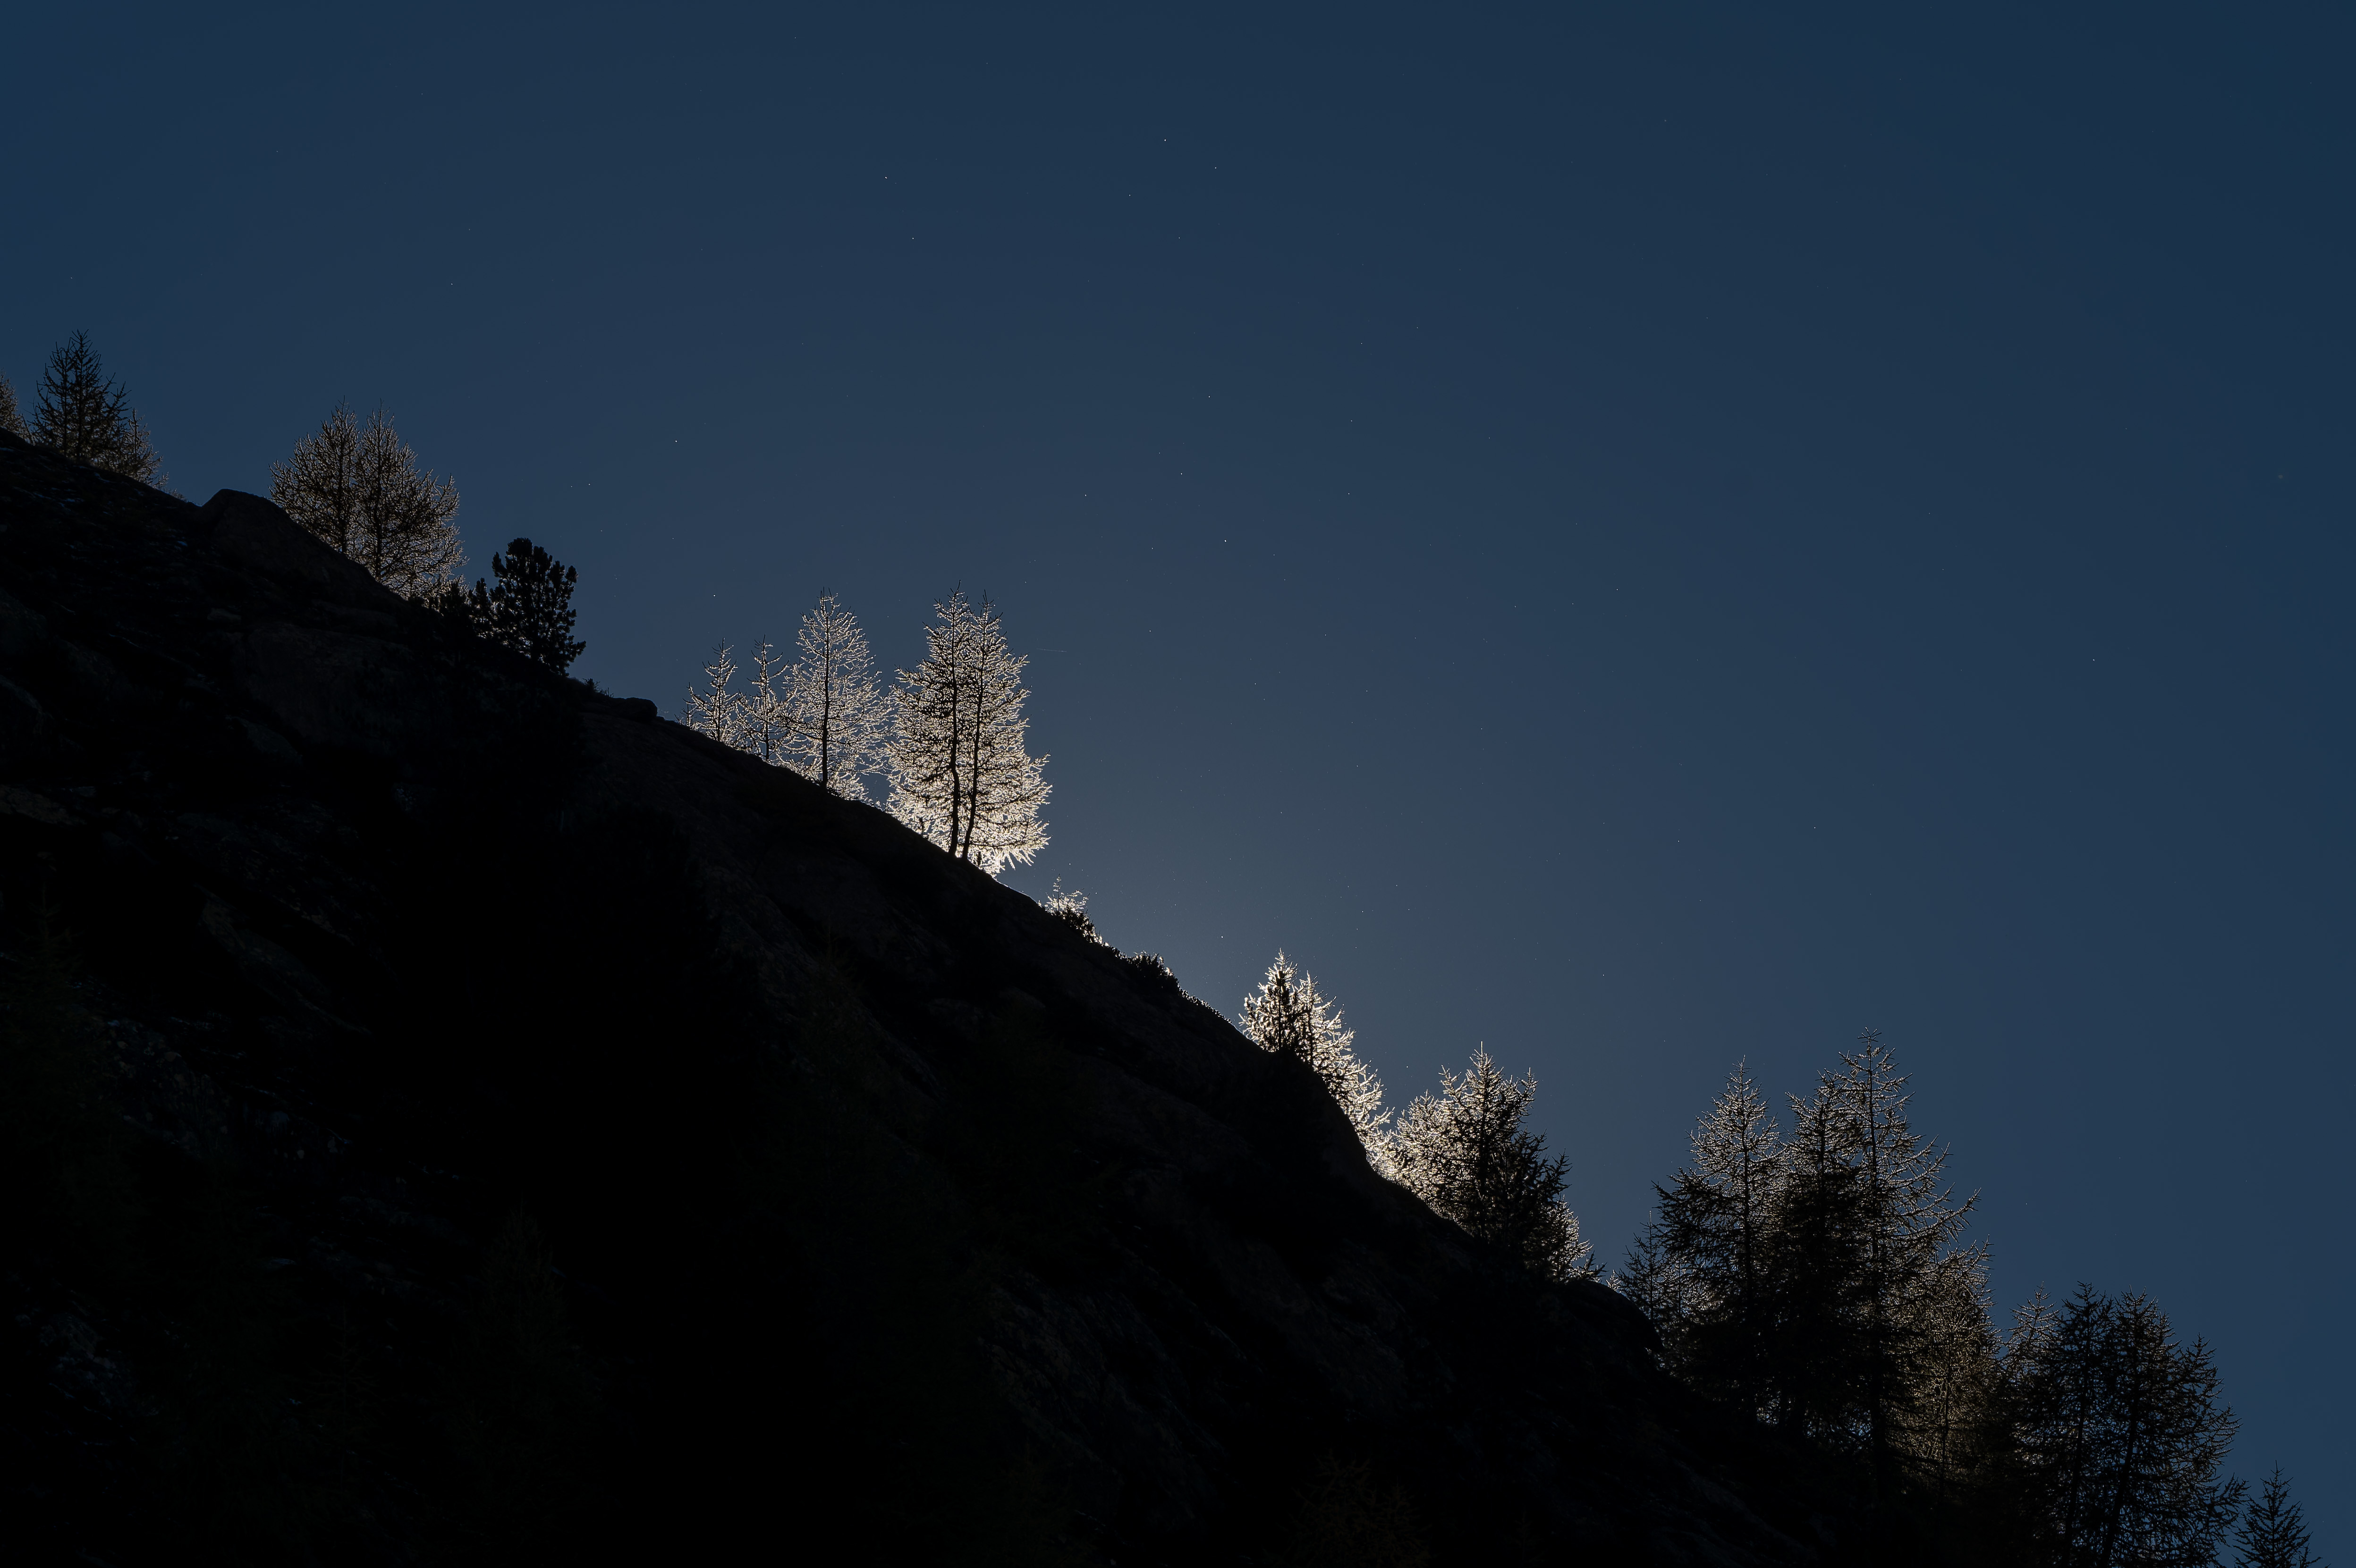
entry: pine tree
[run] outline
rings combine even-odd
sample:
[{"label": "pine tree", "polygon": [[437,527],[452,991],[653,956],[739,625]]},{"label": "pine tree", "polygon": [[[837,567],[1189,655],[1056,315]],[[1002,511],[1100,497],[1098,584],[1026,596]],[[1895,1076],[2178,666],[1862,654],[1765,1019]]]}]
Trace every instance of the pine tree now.
[{"label": "pine tree", "polygon": [[160,488],[168,485],[135,409],[129,407],[126,391],[105,376],[102,363],[85,333],[79,331],[53,350],[46,366],[29,438],[71,460],[99,467]]},{"label": "pine tree", "polygon": [[1019,682],[1027,660],[1008,651],[995,608],[986,601],[977,609],[958,592],[936,607],[938,619],[926,632],[929,655],[914,671],[900,671],[894,704],[894,732],[887,749],[892,813],[949,853],[994,875],[1009,864],[1027,864],[1049,840],[1038,815],[1051,790],[1041,775],[1047,757],[1032,757],[1023,750],[1027,728],[1022,707],[1029,693]]},{"label": "pine tree", "polygon": [[0,376],[0,430],[18,438],[30,440],[30,433],[22,417],[16,394],[13,388],[5,376]]},{"label": "pine tree", "polygon": [[2312,1553],[2301,1508],[2291,1499],[2279,1464],[2262,1484],[2259,1498],[2250,1503],[2235,1533],[2236,1568],[2326,1568]]},{"label": "pine tree", "polygon": [[1388,1174],[1390,1168],[1389,1113],[1383,1105],[1383,1088],[1374,1069],[1352,1052],[1355,1031],[1343,1027],[1338,1006],[1320,993],[1312,976],[1299,970],[1280,950],[1259,989],[1242,1002],[1238,1029],[1264,1050],[1301,1061],[1313,1070],[1346,1115],[1376,1171]]},{"label": "pine tree", "polygon": [[460,503],[455,485],[420,468],[414,452],[400,440],[389,411],[380,407],[363,427],[347,404],[339,404],[314,434],[301,438],[287,464],[273,465],[272,498],[299,525],[366,569],[381,583],[405,598],[437,599],[462,575],[466,558],[454,520]]},{"label": "pine tree", "polygon": [[1419,1095],[1400,1119],[1392,1154],[1398,1179],[1438,1212],[1460,1223],[1470,1234],[1501,1247],[1542,1277],[1560,1280],[1592,1275],[1576,1216],[1563,1201],[1568,1157],[1546,1156],[1544,1137],[1522,1125],[1537,1088],[1534,1078],[1514,1081],[1500,1070],[1483,1047],[1461,1077],[1441,1069],[1441,1093]]},{"label": "pine tree", "polygon": [[830,593],[823,593],[815,608],[803,617],[798,639],[801,656],[787,677],[783,705],[791,720],[782,741],[785,764],[845,798],[866,799],[864,776],[881,765],[890,709],[878,687],[866,641],[854,617]]},{"label": "pine tree", "polygon": [[1772,1317],[1769,1245],[1775,1208],[1783,1189],[1784,1164],[1778,1129],[1754,1083],[1740,1063],[1692,1136],[1692,1164],[1655,1190],[1660,1202],[1630,1264],[1631,1279],[1642,1275],[1667,1360],[1691,1385],[1755,1412],[1763,1406]]},{"label": "pine tree", "polygon": [[2072,1568],[2190,1568],[2210,1563],[2234,1520],[2245,1488],[2216,1478],[2238,1423],[2217,1401],[2218,1379],[2206,1344],[2178,1345],[2164,1313],[2145,1296],[2106,1297],[2085,1285],[2057,1313],[2036,1301],[2019,1321],[2004,1359],[2006,1410],[2015,1438],[2012,1481],[2035,1560]]},{"label": "pine tree", "polygon": [[477,581],[473,602],[479,607],[479,630],[492,640],[562,674],[586,645],[570,635],[575,621],[569,601],[578,575],[575,570],[562,565],[526,538],[513,539],[505,555],[494,554],[492,564],[496,583],[487,589]]}]

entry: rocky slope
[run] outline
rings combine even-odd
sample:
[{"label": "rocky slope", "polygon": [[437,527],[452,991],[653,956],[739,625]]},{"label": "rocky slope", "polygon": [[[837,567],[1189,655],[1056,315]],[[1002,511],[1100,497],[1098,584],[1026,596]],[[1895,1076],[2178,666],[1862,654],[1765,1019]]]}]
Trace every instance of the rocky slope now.
[{"label": "rocky slope", "polygon": [[1843,1556],[1837,1512],[1755,1438],[1715,1424],[1650,1369],[1642,1320],[1602,1287],[1531,1283],[1368,1171],[1343,1119],[1305,1072],[1254,1051],[1216,1012],[895,826],[618,699],[536,669],[395,599],[257,498],[226,491],[200,508],[0,438],[0,927],[7,952],[10,1179],[24,1195],[5,1231],[5,1505],[19,1541],[101,1560],[438,1561],[752,1542],[815,1559],[1163,1563],[1812,1563]]}]

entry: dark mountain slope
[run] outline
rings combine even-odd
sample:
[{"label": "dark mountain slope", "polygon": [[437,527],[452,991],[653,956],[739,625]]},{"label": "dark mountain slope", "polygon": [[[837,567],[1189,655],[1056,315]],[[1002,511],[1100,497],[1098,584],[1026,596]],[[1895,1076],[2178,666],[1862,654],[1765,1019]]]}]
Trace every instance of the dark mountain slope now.
[{"label": "dark mountain slope", "polygon": [[1367,1169],[1343,1119],[1305,1072],[1253,1050],[1215,1012],[864,807],[508,656],[393,598],[255,498],[225,492],[201,509],[0,439],[0,923],[8,954],[6,1350],[0,1452],[12,1535],[53,1555],[399,1562],[691,1550],[730,1540],[813,1560],[1202,1563],[1458,1562],[1809,1563],[1840,1555],[1837,1512],[1751,1435],[1720,1426],[1650,1369],[1642,1321],[1607,1289],[1522,1279]]}]

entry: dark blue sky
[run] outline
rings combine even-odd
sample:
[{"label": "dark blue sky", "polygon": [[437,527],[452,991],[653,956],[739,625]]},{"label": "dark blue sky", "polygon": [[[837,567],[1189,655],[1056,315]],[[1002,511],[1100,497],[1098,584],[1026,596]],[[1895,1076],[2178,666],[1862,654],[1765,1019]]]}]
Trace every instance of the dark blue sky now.
[{"label": "dark blue sky", "polygon": [[2356,1550],[2350,1260],[2351,645],[2351,23],[2322,6],[2189,16],[1976,6],[1890,14],[1301,12],[815,11],[348,12],[49,7],[10,23],[0,367],[25,394],[50,343],[85,326],[131,388],[179,488],[251,487],[337,399],[389,405],[427,463],[457,477],[476,560],[523,532],[580,566],[584,674],[674,708],[714,638],[784,637],[823,584],[863,616],[883,662],[911,663],[930,601],[958,584],[993,594],[1032,666],[1035,741],[1052,752],[1054,846],[1015,885],[1080,884],[1111,940],[1167,954],[1186,987],[1230,1011],[1280,943],[1336,992],[1398,1098],[1481,1042],[1542,1080],[1539,1110],[1591,1235],[1617,1258],[1731,1061],[1796,1090],[1871,1022],[1915,1072],[1916,1113],[1981,1199],[2001,1311],[2038,1285],[2146,1290],[2219,1351],[2249,1474],[2283,1461],[2333,1554]]}]

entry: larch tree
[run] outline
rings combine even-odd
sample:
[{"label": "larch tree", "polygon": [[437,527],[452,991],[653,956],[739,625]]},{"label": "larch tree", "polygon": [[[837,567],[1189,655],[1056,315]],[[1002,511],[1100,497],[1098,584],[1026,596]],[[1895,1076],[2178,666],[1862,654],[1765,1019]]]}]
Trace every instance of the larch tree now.
[{"label": "larch tree", "polygon": [[1383,1087],[1373,1067],[1356,1057],[1352,1049],[1355,1032],[1343,1026],[1339,1006],[1321,994],[1312,976],[1300,970],[1280,950],[1258,991],[1244,999],[1237,1022],[1241,1032],[1264,1050],[1305,1062],[1316,1074],[1345,1115],[1377,1173],[1390,1175],[1389,1111],[1383,1106]]},{"label": "larch tree", "polygon": [[300,440],[288,462],[273,466],[272,498],[300,526],[369,571],[379,581],[405,598],[430,600],[461,579],[466,559],[455,520],[460,504],[456,485],[420,467],[415,453],[400,440],[390,412],[380,407],[363,426],[348,404],[339,404],[316,432]]},{"label": "larch tree", "polygon": [[1664,1186],[1655,1186],[1658,1205],[1629,1265],[1628,1278],[1643,1281],[1669,1364],[1694,1387],[1757,1413],[1763,1408],[1773,1318],[1770,1248],[1774,1212],[1783,1190],[1784,1163],[1779,1132],[1756,1085],[1740,1063],[1691,1136],[1691,1163]]},{"label": "larch tree", "polygon": [[1886,1481],[1892,1458],[1911,1452],[1916,1424],[1944,1419],[1932,1404],[1944,1358],[1970,1338],[1975,1321],[1984,1326],[1985,1245],[1957,1251],[1953,1245],[1976,1205],[1976,1194],[1959,1202],[1943,1180],[1945,1155],[1911,1131],[1905,1083],[1876,1029],[1859,1036],[1860,1051],[1843,1055],[1844,1073],[1827,1085],[1845,1127],[1858,1202],[1858,1265],[1849,1358],[1869,1456]]},{"label": "larch tree", "polygon": [[493,554],[493,584],[478,580],[470,593],[455,581],[443,590],[436,606],[462,620],[479,635],[562,674],[586,646],[571,636],[575,616],[569,601],[578,575],[526,538],[512,540],[505,554]]},{"label": "larch tree", "polygon": [[2004,1358],[2008,1411],[2014,1429],[2016,1503],[2029,1514],[2029,1540],[2036,1560],[2073,1568],[2206,1568],[2233,1524],[2245,1489],[2239,1481],[2220,1481],[2219,1471],[2239,1424],[2218,1401],[2218,1377],[2206,1344],[2179,1345],[2165,1315],[2148,1297],[2132,1295],[2114,1299],[2083,1285],[2058,1312],[2038,1308],[2017,1330]]},{"label": "larch tree", "polygon": [[2259,1496],[2249,1504],[2233,1535],[2237,1568],[2327,1568],[2313,1553],[2301,1507],[2290,1499],[2288,1488],[2278,1465],[2261,1485]]},{"label": "larch tree", "polygon": [[977,608],[959,592],[936,606],[937,620],[926,631],[928,655],[914,670],[900,671],[894,704],[894,731],[886,749],[890,784],[889,808],[897,818],[953,855],[995,875],[1009,864],[1027,864],[1049,840],[1039,814],[1051,790],[1042,776],[1046,757],[1027,754],[1022,673],[1028,661],[1009,652],[995,608],[986,601]]},{"label": "larch tree", "polygon": [[1507,1252],[1541,1277],[1558,1280],[1591,1276],[1589,1247],[1581,1241],[1577,1217],[1563,1201],[1568,1157],[1547,1156],[1544,1137],[1523,1125],[1537,1089],[1535,1079],[1511,1080],[1483,1047],[1461,1076],[1441,1069],[1441,1093],[1419,1095],[1400,1118],[1392,1150],[1397,1179],[1470,1233]]},{"label": "larch tree", "polygon": [[72,460],[99,467],[160,488],[168,485],[138,412],[129,405],[126,390],[106,377],[100,357],[84,332],[78,332],[53,350],[46,366],[28,433],[32,441]]},{"label": "larch tree", "polygon": [[0,430],[21,439],[29,439],[29,432],[23,419],[14,389],[5,376],[0,376]]},{"label": "larch tree", "polygon": [[755,750],[746,742],[754,739],[753,704],[744,693],[734,689],[734,679],[737,668],[729,644],[716,645],[712,658],[704,667],[705,687],[689,689],[681,719],[689,727],[724,744],[743,750]]},{"label": "larch tree", "polygon": [[798,639],[800,656],[786,677],[782,704],[790,721],[781,740],[785,764],[836,794],[851,799],[866,799],[865,776],[881,766],[891,709],[878,685],[868,646],[855,618],[830,593],[823,593],[815,607],[803,617]]}]

